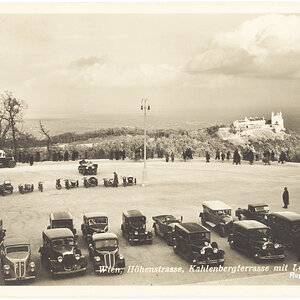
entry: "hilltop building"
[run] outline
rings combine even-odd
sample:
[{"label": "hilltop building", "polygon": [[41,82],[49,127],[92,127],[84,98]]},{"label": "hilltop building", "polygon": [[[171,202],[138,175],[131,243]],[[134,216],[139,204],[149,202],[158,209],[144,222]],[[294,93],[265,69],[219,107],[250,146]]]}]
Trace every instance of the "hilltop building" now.
[{"label": "hilltop building", "polygon": [[272,111],[271,120],[266,120],[263,118],[255,117],[257,118],[247,118],[246,116],[244,120],[237,120],[233,122],[233,126],[237,131],[241,132],[246,130],[257,129],[268,129],[268,128],[272,129],[277,133],[278,133],[285,130],[284,125],[284,120],[282,117],[282,113],[280,112],[275,114]]}]

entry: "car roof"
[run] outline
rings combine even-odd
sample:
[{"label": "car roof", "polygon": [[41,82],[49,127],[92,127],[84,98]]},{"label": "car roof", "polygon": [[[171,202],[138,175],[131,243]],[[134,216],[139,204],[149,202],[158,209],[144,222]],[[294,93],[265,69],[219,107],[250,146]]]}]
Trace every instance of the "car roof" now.
[{"label": "car roof", "polygon": [[21,245],[27,245],[31,246],[30,245],[29,241],[24,238],[20,237],[12,237],[8,236],[10,237],[5,237],[4,241],[3,242],[4,247],[10,246]]},{"label": "car roof", "polygon": [[207,207],[213,210],[220,210],[227,209],[231,209],[231,207],[224,203],[225,202],[219,201],[215,200],[217,201],[204,201],[202,205]]},{"label": "car roof", "polygon": [[184,223],[176,224],[175,226],[179,228],[188,233],[205,232],[209,232],[209,230],[205,227],[197,223],[191,222],[187,222],[189,223]]},{"label": "car roof", "polygon": [[260,229],[269,228],[268,226],[262,223],[255,220],[243,220],[239,221],[236,221],[232,224],[236,224],[234,225],[242,227],[248,230],[253,229]]},{"label": "car roof", "polygon": [[170,214],[166,215],[168,214],[164,215],[159,215],[151,217],[154,219],[154,218],[161,219],[165,219],[167,217],[177,219],[177,218],[172,215],[168,215]]},{"label": "car roof", "polygon": [[264,203],[252,203],[247,206],[259,207],[264,206],[270,206],[268,204]]},{"label": "car roof", "polygon": [[53,229],[48,229],[44,231],[44,233],[49,239],[58,238],[70,237],[74,237],[73,232],[68,228],[57,228]]},{"label": "car roof", "polygon": [[62,211],[64,212],[53,212],[50,214],[50,218],[53,220],[60,220],[69,219],[73,219],[71,213],[66,211]]},{"label": "car roof", "polygon": [[131,217],[138,217],[145,216],[138,210],[129,210],[125,212],[124,213],[125,216],[130,218]]},{"label": "car roof", "polygon": [[84,216],[87,218],[104,217],[107,217],[107,214],[103,212],[87,212],[89,213],[85,213]]},{"label": "car roof", "polygon": [[275,212],[270,214],[284,219],[285,219],[289,221],[300,221],[300,215],[298,213],[287,211],[284,211],[280,212]]},{"label": "car roof", "polygon": [[101,240],[114,239],[118,239],[117,235],[113,233],[107,232],[105,233],[96,233],[92,235],[92,236],[93,241]]}]

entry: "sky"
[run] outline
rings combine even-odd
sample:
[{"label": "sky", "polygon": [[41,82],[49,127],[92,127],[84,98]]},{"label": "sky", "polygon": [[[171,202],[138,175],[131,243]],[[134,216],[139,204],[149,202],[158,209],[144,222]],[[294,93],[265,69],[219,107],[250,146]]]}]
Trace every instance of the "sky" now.
[{"label": "sky", "polygon": [[259,115],[281,110],[285,113],[294,113],[299,108],[300,90],[300,16],[291,14],[287,15],[223,14],[101,14],[85,15],[75,14],[49,15],[27,14],[17,15],[0,15],[0,92],[11,90],[16,97],[24,99],[28,105],[25,118],[49,118],[75,116],[82,114],[93,114],[130,113],[139,110],[141,98],[149,98],[153,113],[175,113],[180,119],[180,115],[197,114],[207,119],[220,118],[224,115],[233,114],[241,117]]}]

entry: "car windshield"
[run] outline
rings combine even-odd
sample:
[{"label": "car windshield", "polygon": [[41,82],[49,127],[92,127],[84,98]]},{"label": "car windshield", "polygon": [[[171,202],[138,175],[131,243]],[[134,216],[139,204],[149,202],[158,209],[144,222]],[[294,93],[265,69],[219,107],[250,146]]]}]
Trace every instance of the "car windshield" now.
[{"label": "car windshield", "polygon": [[145,222],[146,221],[144,216],[140,217],[133,217],[129,219],[129,223],[136,225],[143,225]]},{"label": "car windshield", "polygon": [[172,222],[170,221],[174,222],[178,221],[179,222],[179,220],[178,220],[173,216],[168,216],[166,217],[165,218],[165,222]]},{"label": "car windshield", "polygon": [[9,181],[4,181],[4,184],[9,185],[12,183]]},{"label": "car windshield", "polygon": [[269,207],[267,206],[257,206],[256,208],[255,206],[255,211],[258,212],[268,212],[269,211]]},{"label": "car windshield", "polygon": [[88,221],[89,226],[101,224],[107,224],[107,218],[105,217],[97,217],[93,218],[90,218]]},{"label": "car windshield", "polygon": [[11,253],[20,252],[29,252],[29,246],[27,245],[22,245],[18,246],[12,246],[6,247],[6,252],[7,254]]},{"label": "car windshield", "polygon": [[259,240],[266,238],[267,239],[271,238],[271,232],[268,228],[264,228],[262,229],[256,229],[251,231],[250,236],[252,239]]},{"label": "car windshield", "polygon": [[218,215],[225,215],[223,214],[230,215],[231,214],[230,210],[218,210],[217,214],[218,212]]},{"label": "car windshield", "polygon": [[51,242],[53,247],[56,248],[60,248],[66,246],[74,246],[74,239],[72,238],[62,238],[58,239],[53,239]]},{"label": "car windshield", "polygon": [[73,226],[73,220],[69,220],[67,219],[65,220],[52,220],[52,228],[72,228]]},{"label": "car windshield", "polygon": [[198,232],[196,233],[191,233],[189,237],[189,240],[194,242],[199,241],[208,241],[209,243],[210,239],[210,233],[208,232]]},{"label": "car windshield", "polygon": [[118,240],[116,239],[108,239],[106,240],[99,240],[95,241],[95,248],[99,250],[106,250],[111,251],[117,248],[118,246]]}]

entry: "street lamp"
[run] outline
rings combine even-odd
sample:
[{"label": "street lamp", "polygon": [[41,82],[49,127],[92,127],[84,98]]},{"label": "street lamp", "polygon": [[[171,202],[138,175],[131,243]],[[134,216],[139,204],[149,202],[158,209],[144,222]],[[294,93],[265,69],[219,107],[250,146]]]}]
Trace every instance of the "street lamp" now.
[{"label": "street lamp", "polygon": [[142,186],[148,185],[147,184],[147,177],[146,160],[146,143],[146,139],[147,123],[146,122],[147,110],[150,110],[150,107],[149,100],[145,98],[141,100],[141,110],[144,110],[144,165],[142,179]]}]

